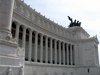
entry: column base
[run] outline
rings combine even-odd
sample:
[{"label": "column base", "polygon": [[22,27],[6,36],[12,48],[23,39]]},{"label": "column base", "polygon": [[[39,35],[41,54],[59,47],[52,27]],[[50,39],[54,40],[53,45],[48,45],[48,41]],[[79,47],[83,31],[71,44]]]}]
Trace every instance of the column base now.
[{"label": "column base", "polygon": [[10,30],[5,29],[1,28],[0,29],[0,39],[7,40],[11,40],[12,36]]}]

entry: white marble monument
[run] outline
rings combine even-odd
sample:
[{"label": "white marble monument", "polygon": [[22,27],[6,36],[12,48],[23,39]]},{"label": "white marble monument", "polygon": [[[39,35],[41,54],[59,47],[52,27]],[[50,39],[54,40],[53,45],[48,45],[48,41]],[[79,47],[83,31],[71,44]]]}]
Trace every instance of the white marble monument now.
[{"label": "white marble monument", "polygon": [[100,69],[98,55],[98,44],[99,44],[98,40],[96,36],[92,37],[81,27],[79,26],[74,26],[67,28],[62,27],[50,20],[43,16],[39,13],[23,2],[24,1],[18,0],[0,0],[0,75],[100,75]]}]

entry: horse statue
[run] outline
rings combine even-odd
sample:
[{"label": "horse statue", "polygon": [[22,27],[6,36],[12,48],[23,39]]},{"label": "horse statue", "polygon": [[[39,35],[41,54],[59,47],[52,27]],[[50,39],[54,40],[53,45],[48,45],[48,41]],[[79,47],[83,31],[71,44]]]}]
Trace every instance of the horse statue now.
[{"label": "horse statue", "polygon": [[71,22],[69,26],[68,27],[80,26],[79,27],[81,26],[81,22],[77,21],[76,18],[73,22],[73,20],[69,15],[68,18]]}]

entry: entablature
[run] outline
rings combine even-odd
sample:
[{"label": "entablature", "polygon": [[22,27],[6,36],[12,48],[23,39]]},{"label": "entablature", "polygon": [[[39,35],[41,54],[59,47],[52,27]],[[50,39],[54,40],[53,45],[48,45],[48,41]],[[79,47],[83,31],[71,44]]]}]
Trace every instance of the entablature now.
[{"label": "entablature", "polygon": [[22,1],[20,1],[16,0],[15,4],[14,13],[17,13],[15,14],[22,16],[20,17],[24,17],[22,18],[28,20],[25,22],[24,20],[25,24],[26,24],[27,21],[29,24],[26,25],[30,25],[33,27],[31,24],[35,24],[34,25],[42,28],[52,33],[54,33],[59,36],[66,38],[69,38],[70,39],[74,37],[73,34],[73,32],[68,30],[66,30],[68,29],[61,26],[56,23],[55,23],[49,19],[48,19],[44,16],[43,16],[39,13],[34,10],[29,6],[27,5]]}]

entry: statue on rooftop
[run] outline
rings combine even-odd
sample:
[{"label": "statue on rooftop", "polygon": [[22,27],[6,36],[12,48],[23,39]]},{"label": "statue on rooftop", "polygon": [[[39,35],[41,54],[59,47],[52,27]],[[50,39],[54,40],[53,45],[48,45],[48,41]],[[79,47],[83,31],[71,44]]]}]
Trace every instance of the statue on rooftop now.
[{"label": "statue on rooftop", "polygon": [[69,26],[68,27],[80,26],[79,27],[81,26],[81,22],[77,21],[76,18],[73,22],[73,20],[69,15],[68,18],[71,22]]}]

